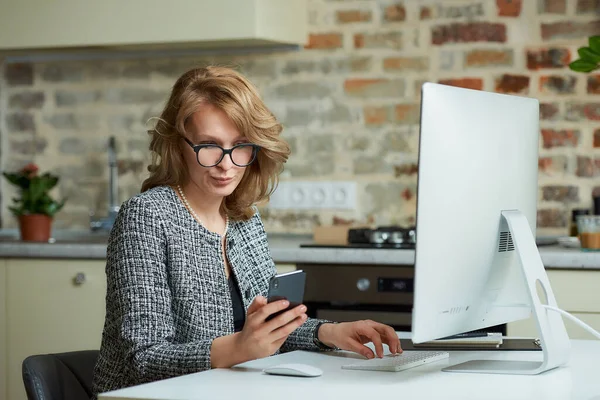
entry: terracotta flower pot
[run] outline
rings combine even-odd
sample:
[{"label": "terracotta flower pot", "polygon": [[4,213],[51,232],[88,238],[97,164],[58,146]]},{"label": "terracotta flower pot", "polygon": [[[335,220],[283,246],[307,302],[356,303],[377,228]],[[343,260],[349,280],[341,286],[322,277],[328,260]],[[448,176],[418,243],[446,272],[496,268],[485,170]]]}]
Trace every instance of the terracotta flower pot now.
[{"label": "terracotta flower pot", "polygon": [[21,240],[25,241],[46,242],[50,239],[52,218],[43,214],[31,214],[29,215],[25,215],[19,216],[19,223],[21,236]]}]

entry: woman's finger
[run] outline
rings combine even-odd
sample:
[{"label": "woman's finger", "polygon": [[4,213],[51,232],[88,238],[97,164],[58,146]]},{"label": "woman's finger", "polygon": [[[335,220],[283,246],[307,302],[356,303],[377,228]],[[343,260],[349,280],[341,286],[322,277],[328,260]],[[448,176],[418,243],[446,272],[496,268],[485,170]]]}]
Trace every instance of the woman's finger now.
[{"label": "woman's finger", "polygon": [[387,325],[382,324],[374,322],[372,327],[379,332],[382,338],[383,342],[387,344],[389,348],[391,353],[394,354],[402,352],[402,349],[400,344],[400,340],[394,329]]},{"label": "woman's finger", "polygon": [[368,324],[365,324],[361,330],[360,334],[368,337],[373,343],[375,347],[376,353],[379,358],[383,357],[383,346],[380,334],[378,331]]},{"label": "woman's finger", "polygon": [[345,350],[349,350],[357,353],[360,354],[369,359],[374,359],[375,355],[371,349],[358,341],[354,339],[350,339],[350,340],[346,342]]}]

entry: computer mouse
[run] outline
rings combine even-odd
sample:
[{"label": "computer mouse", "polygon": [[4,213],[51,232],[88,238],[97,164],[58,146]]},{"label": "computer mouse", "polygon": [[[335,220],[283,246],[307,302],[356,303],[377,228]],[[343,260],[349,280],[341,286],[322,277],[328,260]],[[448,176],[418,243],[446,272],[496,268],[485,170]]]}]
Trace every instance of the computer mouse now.
[{"label": "computer mouse", "polygon": [[316,367],[310,365],[294,363],[288,364],[280,364],[268,367],[263,370],[263,372],[273,375],[280,375],[302,377],[317,377],[322,375],[323,371]]}]

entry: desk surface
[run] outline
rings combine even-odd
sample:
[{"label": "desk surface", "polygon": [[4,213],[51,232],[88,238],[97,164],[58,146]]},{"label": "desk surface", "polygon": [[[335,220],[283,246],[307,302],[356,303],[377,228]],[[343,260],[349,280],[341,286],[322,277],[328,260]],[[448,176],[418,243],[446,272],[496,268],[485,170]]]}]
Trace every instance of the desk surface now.
[{"label": "desk surface", "polygon": [[[449,359],[399,372],[384,372],[344,370],[340,366],[361,357],[351,352],[339,352],[323,353],[297,351],[244,363],[230,369],[215,369],[102,394],[99,399],[124,400],[176,400],[209,399],[267,400],[272,399],[359,399],[363,400],[392,399],[525,399],[573,399],[600,400],[600,381],[598,372],[600,364],[600,341],[573,340],[569,365],[533,376],[478,374],[442,372],[441,367],[476,358],[539,360],[542,352],[497,352],[451,351]],[[317,366],[324,371],[322,376],[315,378],[306,378],[265,375],[261,370],[268,366],[286,362],[304,363]]]}]

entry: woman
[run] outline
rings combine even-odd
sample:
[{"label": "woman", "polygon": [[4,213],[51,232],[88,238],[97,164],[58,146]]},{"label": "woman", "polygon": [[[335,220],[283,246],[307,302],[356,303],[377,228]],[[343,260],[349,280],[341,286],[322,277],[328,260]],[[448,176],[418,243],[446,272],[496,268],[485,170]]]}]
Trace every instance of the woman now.
[{"label": "woman", "polygon": [[371,321],[334,324],[307,318],[305,305],[297,306],[266,322],[268,316],[287,307],[287,301],[266,302],[269,279],[276,273],[269,251],[265,230],[254,204],[267,199],[289,154],[289,147],[280,137],[282,127],[261,100],[252,84],[233,70],[221,66],[189,70],[178,79],[152,134],[150,147],[153,156],[149,177],[143,184],[141,193],[123,203],[109,239],[106,269],[107,278],[106,317],[101,347],[94,378],[94,394],[212,368],[229,367],[239,363],[295,349],[316,350],[337,348],[351,350],[373,359],[374,353],[363,343],[374,342],[378,357],[383,355],[382,343],[388,344],[392,352],[402,351],[393,328]]}]

